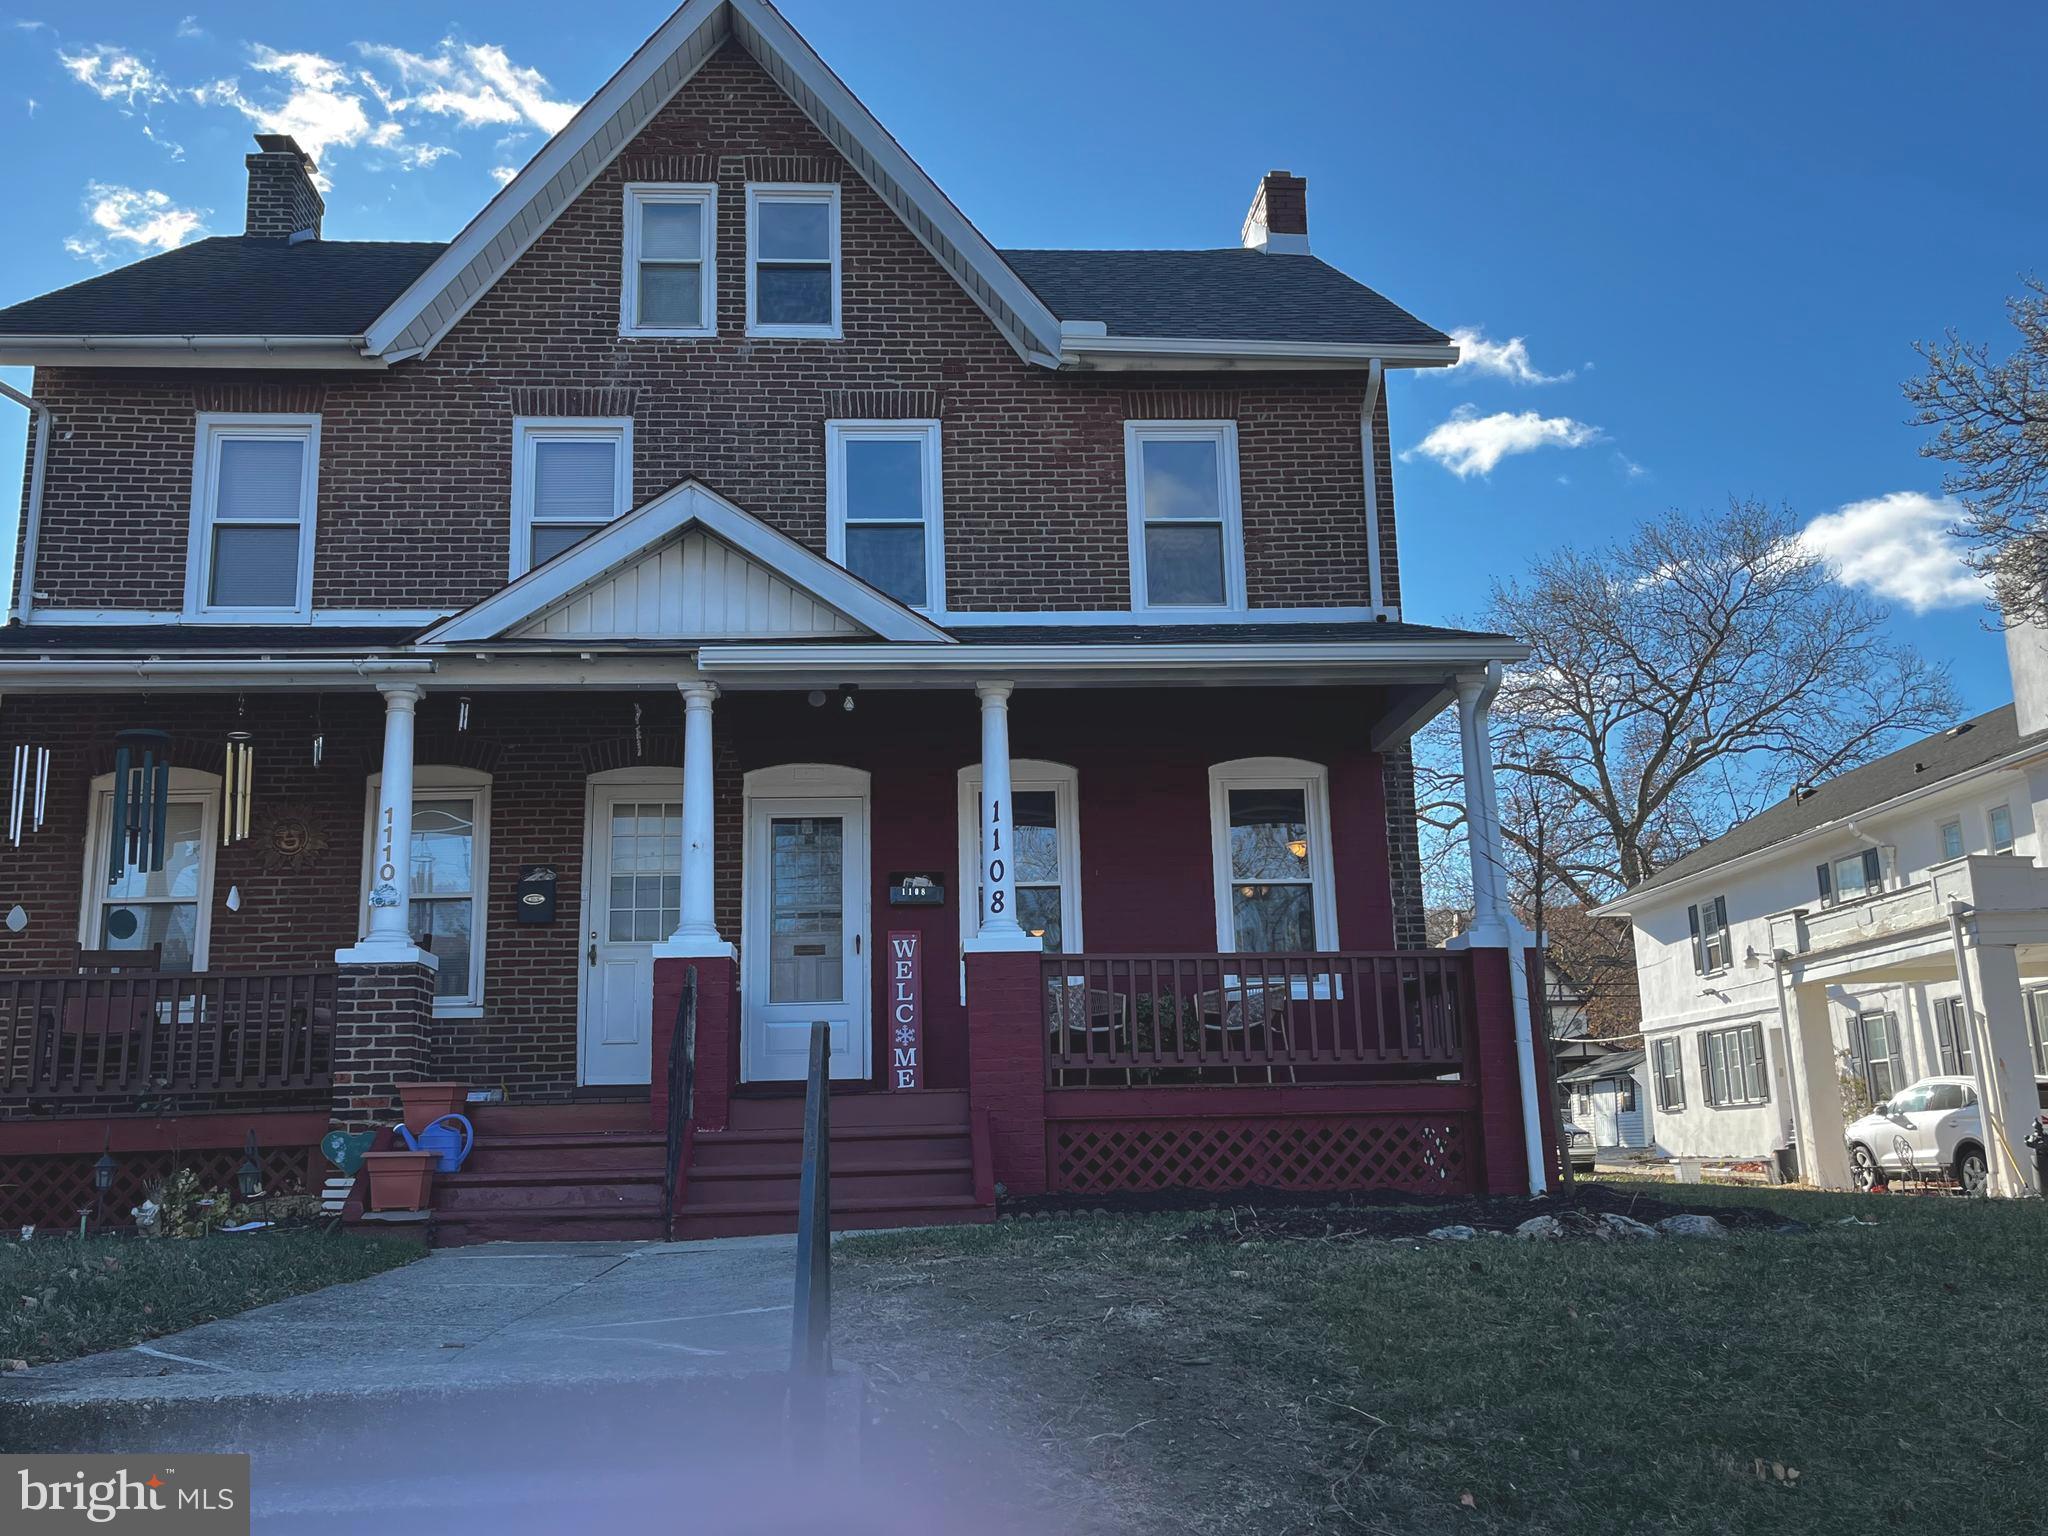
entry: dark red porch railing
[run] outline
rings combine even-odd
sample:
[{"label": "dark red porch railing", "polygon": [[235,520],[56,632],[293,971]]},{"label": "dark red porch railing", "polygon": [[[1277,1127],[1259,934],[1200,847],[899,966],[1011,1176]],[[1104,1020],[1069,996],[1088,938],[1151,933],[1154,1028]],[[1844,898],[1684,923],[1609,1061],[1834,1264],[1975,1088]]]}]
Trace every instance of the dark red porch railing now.
[{"label": "dark red porch railing", "polygon": [[1473,991],[1470,955],[1453,951],[1047,955],[1042,962],[1048,1086],[1089,1088],[1234,1084],[1315,1084],[1436,1079],[1458,1076],[1470,1030]]},{"label": "dark red porch railing", "polygon": [[0,1090],[29,1096],[64,1097],[321,1090],[331,1081],[337,978],[332,968],[261,974],[133,972],[101,975],[0,975]]}]

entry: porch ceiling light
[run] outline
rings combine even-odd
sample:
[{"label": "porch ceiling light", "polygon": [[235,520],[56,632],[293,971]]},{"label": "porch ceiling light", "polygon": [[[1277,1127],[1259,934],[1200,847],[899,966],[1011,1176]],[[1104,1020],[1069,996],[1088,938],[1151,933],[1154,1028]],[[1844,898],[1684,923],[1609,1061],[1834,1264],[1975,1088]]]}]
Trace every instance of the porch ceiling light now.
[{"label": "porch ceiling light", "polygon": [[1295,859],[1306,859],[1308,850],[1308,845],[1305,839],[1298,838],[1290,841],[1287,845],[1288,850]]}]

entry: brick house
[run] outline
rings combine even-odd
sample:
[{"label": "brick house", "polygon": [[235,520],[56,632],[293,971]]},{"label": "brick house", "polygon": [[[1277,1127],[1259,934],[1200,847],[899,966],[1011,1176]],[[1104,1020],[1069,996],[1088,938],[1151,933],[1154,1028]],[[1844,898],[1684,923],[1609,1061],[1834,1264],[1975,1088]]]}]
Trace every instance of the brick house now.
[{"label": "brick house", "polygon": [[1446,336],[1311,255],[1304,181],[1264,177],[1232,247],[1195,251],[995,250],[765,0],[689,0],[448,245],[330,240],[312,162],[284,136],[248,155],[248,226],[0,310],[0,361],[36,367],[17,594],[0,642],[0,739],[20,790],[0,869],[0,1219],[69,1219],[103,1146],[121,1163],[116,1203],[176,1157],[232,1169],[252,1130],[272,1175],[305,1174],[328,1126],[388,1126],[404,1082],[456,1080],[480,1095],[478,1160],[436,1193],[444,1234],[660,1232],[664,1173],[678,1172],[672,1231],[710,1233],[786,1226],[812,1023],[828,1022],[841,1206],[861,1223],[986,1217],[997,1193],[1259,1184],[1511,1190],[1544,1180],[1518,933],[1487,878],[1462,948],[1425,949],[1408,740],[1435,713],[1460,707],[1481,849],[1493,818],[1485,707],[1513,640],[1403,620],[1386,372],[1455,361]]}]

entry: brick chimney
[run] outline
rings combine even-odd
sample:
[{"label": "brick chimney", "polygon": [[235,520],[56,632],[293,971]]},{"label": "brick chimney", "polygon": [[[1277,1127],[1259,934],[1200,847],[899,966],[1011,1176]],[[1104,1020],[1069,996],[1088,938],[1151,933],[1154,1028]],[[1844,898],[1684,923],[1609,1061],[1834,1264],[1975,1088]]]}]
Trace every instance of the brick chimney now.
[{"label": "brick chimney", "polygon": [[275,239],[319,239],[325,203],[312,178],[316,168],[312,159],[290,135],[257,134],[258,152],[247,156],[248,186],[245,233],[248,237]]},{"label": "brick chimney", "polygon": [[1285,170],[1272,170],[1261,180],[1242,228],[1241,240],[1244,247],[1272,254],[1306,254],[1310,252],[1306,207],[1306,181]]}]

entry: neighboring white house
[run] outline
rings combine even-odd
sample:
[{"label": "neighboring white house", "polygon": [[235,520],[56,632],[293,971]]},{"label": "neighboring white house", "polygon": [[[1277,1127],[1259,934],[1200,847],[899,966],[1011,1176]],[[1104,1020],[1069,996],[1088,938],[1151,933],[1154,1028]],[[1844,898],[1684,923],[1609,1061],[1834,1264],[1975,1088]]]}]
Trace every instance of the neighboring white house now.
[{"label": "neighboring white house", "polygon": [[1647,1079],[1656,1142],[1667,1155],[1749,1159],[1795,1145],[1803,1175],[1827,1186],[1847,1185],[1844,1100],[1879,1102],[1920,1076],[1974,1073],[1998,1144],[1985,1149],[1996,1193],[2029,1193],[2034,1162],[2023,1142],[2048,1077],[2048,877],[2037,827],[2048,823],[2048,644],[2028,627],[2007,634],[2017,701],[1824,782],[1803,787],[1598,911],[1634,925]]}]

